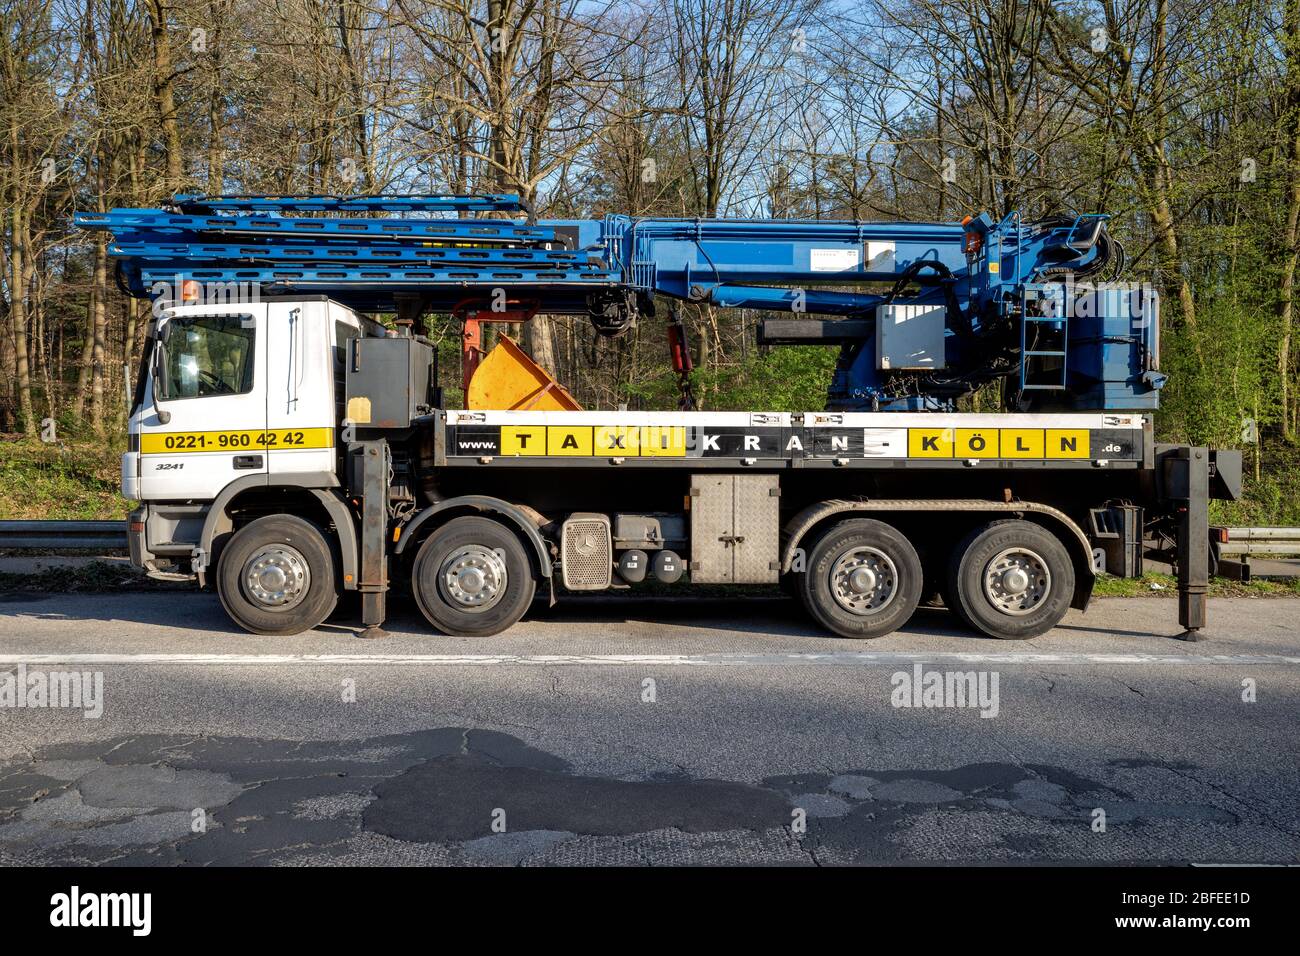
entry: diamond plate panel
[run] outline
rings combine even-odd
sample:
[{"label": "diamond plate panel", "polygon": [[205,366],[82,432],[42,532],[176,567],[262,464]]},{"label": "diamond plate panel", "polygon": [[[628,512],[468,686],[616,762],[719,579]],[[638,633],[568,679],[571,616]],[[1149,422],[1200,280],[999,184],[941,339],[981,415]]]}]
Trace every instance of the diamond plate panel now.
[{"label": "diamond plate panel", "polygon": [[733,476],[735,486],[733,510],[733,534],[737,540],[732,547],[732,583],[776,583],[780,572],[776,566],[779,558],[779,475],[754,474]]},{"label": "diamond plate panel", "polygon": [[691,475],[691,507],[690,511],[691,551],[690,575],[692,583],[731,583],[733,579],[731,547],[722,539],[731,534],[733,518],[734,475]]}]

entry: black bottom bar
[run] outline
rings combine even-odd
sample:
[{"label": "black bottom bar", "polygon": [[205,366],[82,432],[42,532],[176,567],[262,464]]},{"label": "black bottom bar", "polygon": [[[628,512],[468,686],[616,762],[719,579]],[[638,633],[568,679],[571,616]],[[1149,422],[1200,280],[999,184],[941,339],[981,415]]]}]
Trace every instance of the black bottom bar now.
[{"label": "black bottom bar", "polygon": [[[908,938],[910,952],[935,952],[933,944],[957,940],[974,952],[1043,929],[1045,939],[1116,938],[1183,940],[1193,935],[1214,941],[1224,951],[1262,929],[1276,939],[1293,925],[1296,868],[1002,868],[916,867],[844,869],[811,867],[788,869],[732,869],[620,870],[616,877],[603,870],[473,869],[469,870],[307,869],[51,870],[1,870],[8,939],[79,933],[83,939],[133,939],[132,927],[63,927],[74,886],[80,903],[95,894],[149,893],[149,937],[165,941],[250,944],[286,938],[299,947],[320,940],[333,951],[347,941],[369,942],[407,930],[458,937],[485,932],[495,941],[504,925],[535,934],[537,927],[562,923],[569,934],[609,930],[616,939],[640,923],[637,936],[718,930],[734,940],[788,925],[806,941],[811,934],[828,942],[848,930],[866,939]],[[758,898],[785,901],[775,913],[735,903]],[[460,899],[463,905],[455,912],[434,913],[438,899]]]}]

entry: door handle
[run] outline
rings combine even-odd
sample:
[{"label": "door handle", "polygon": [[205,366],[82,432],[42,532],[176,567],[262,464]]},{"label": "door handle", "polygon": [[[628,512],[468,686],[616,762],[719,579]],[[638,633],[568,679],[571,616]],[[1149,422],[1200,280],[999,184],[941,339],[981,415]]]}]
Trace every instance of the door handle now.
[{"label": "door handle", "polygon": [[264,455],[258,455],[239,455],[234,457],[233,465],[235,469],[253,469],[263,467]]}]

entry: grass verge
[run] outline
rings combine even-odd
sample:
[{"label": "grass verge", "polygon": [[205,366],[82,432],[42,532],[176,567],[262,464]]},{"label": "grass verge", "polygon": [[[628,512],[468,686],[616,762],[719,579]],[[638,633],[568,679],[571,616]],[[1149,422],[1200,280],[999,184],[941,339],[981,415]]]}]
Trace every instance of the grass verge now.
[{"label": "grass verge", "polygon": [[[1171,575],[1156,573],[1149,573],[1140,578],[1120,578],[1103,574],[1098,577],[1093,591],[1094,597],[1177,597],[1177,579]],[[1215,577],[1210,583],[1208,594],[1213,597],[1300,597],[1300,579],[1282,581],[1258,579],[1245,583]]]},{"label": "grass verge", "polygon": [[117,439],[70,442],[47,445],[37,440],[7,437],[0,439],[0,520],[35,519],[58,520],[104,520],[125,518],[131,510],[131,504],[119,494],[121,442]]}]

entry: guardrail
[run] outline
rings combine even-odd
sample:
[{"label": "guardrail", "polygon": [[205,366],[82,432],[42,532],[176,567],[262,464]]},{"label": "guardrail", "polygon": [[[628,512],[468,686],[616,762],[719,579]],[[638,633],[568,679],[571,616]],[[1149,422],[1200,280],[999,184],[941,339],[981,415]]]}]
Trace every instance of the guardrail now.
[{"label": "guardrail", "polygon": [[[1249,583],[1256,575],[1251,563],[1251,559],[1283,558],[1290,556],[1300,556],[1300,528],[1268,527],[1226,528],[1214,526],[1210,532],[1217,564],[1217,576]],[[1266,577],[1297,577],[1292,567],[1285,564],[1274,564]]]},{"label": "guardrail", "polygon": [[43,520],[0,520],[0,549],[63,551],[97,550],[112,551],[125,551],[128,546],[126,521],[65,521]]},{"label": "guardrail", "polygon": [[1219,554],[1225,556],[1300,555],[1300,528],[1258,527],[1248,528],[1227,528],[1227,541],[1218,543]]}]

